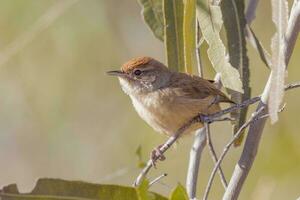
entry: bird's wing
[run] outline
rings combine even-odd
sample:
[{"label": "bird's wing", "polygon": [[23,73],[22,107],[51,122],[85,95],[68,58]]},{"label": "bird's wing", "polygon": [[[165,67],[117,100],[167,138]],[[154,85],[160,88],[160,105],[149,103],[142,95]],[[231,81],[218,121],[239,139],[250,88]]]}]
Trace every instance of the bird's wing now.
[{"label": "bird's wing", "polygon": [[217,97],[215,104],[216,103],[222,102],[235,103],[227,97],[223,92],[216,88],[214,84],[210,81],[199,77],[197,76],[193,76],[183,73],[174,73],[172,77],[171,78],[171,83],[173,83],[169,85],[169,88],[172,84],[172,89],[176,94],[176,96],[180,96],[184,98],[197,100],[198,99],[202,99],[206,98],[210,96],[215,97]]}]

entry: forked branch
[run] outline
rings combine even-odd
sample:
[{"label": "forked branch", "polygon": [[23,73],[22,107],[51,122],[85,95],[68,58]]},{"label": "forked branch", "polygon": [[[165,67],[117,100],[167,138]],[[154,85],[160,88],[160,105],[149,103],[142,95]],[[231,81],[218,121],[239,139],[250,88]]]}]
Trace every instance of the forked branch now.
[{"label": "forked branch", "polygon": [[[197,123],[201,121],[201,123],[211,123],[216,119],[235,110],[244,108],[245,107],[255,103],[259,101],[261,97],[255,97],[240,103],[242,104],[237,104],[214,114],[205,116],[205,117],[199,115],[194,117],[194,118],[184,125],[160,147],[159,151],[163,154],[173,145],[183,132],[189,128],[192,124]],[[140,173],[136,179],[133,185],[133,186],[137,186],[141,184],[142,181],[146,176],[152,167],[152,165],[153,161],[150,159]],[[300,87],[300,82],[296,82],[298,83],[293,83],[286,86],[285,89],[288,90]],[[156,159],[155,158],[154,162],[158,160]]]}]

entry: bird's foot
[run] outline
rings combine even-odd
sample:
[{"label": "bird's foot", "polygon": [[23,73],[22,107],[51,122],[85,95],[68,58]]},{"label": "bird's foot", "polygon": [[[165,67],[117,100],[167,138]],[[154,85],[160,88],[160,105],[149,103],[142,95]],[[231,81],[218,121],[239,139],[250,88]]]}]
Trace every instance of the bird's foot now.
[{"label": "bird's foot", "polygon": [[209,117],[209,116],[203,114],[199,114],[199,122],[204,123],[211,123],[212,121]]},{"label": "bird's foot", "polygon": [[159,147],[154,148],[150,155],[150,157],[152,164],[153,167],[156,168],[156,164],[157,160],[158,160],[162,161],[166,159],[164,155],[163,154],[160,149],[162,145],[157,146]]}]

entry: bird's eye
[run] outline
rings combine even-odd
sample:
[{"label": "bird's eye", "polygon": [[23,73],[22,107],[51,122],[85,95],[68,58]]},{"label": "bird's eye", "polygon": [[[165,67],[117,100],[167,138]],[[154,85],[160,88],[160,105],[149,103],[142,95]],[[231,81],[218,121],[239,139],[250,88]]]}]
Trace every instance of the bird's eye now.
[{"label": "bird's eye", "polygon": [[134,75],[138,76],[141,75],[142,71],[137,69],[137,70],[134,71]]}]

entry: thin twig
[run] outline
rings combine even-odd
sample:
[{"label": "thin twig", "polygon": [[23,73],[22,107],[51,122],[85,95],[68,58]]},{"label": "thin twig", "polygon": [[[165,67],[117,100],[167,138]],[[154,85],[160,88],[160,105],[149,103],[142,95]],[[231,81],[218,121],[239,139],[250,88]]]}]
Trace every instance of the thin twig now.
[{"label": "thin twig", "polygon": [[[217,113],[206,116],[204,119],[200,116],[196,116],[187,123],[183,125],[180,129],[176,131],[176,133],[172,136],[162,145],[161,146],[159,150],[163,154],[171,147],[184,131],[188,129],[191,125],[200,121],[198,120],[205,120],[200,122],[204,123],[209,123],[213,122],[213,119],[229,113],[233,111],[234,110],[240,109],[255,103],[259,101],[261,97],[255,97],[240,103],[242,104],[237,104],[227,109],[225,109]],[[140,184],[150,170],[152,166],[153,160],[149,160],[146,165],[140,173],[136,179],[133,185],[136,186],[140,185]],[[300,82],[296,83],[290,84],[286,86],[286,90],[292,89],[293,88],[300,87]],[[153,161],[155,162],[157,159]]]},{"label": "thin twig", "polygon": [[287,84],[285,87],[285,91],[289,91],[288,90],[300,87],[300,82],[294,82],[296,83]]},{"label": "thin twig", "polygon": [[258,96],[259,97],[254,97],[243,102],[239,104],[236,104],[226,109],[220,111],[213,114],[207,115],[204,120],[204,122],[209,122],[207,123],[214,121],[212,120],[220,117],[231,112],[236,110],[241,109],[257,102],[260,101],[260,97]]},{"label": "thin twig", "polygon": [[[207,123],[203,124],[205,125],[206,133],[207,144],[209,148],[210,154],[211,152],[211,157],[212,157],[215,164],[216,164],[217,160],[217,156],[212,143],[211,137],[209,124]],[[218,171],[220,178],[221,181],[224,188],[226,189],[227,187],[227,182],[224,174],[222,169],[220,165],[218,167]]]},{"label": "thin twig", "polygon": [[[268,114],[263,115],[258,118],[259,119],[261,119],[266,118],[270,116],[269,112]],[[285,108],[286,104],[285,104],[279,109],[278,113],[281,113]]]},{"label": "thin twig", "polygon": [[256,16],[256,10],[259,0],[249,0],[248,3],[247,9],[245,13],[245,17],[248,25],[249,24],[250,25],[255,18]]},{"label": "thin twig", "polygon": [[[164,144],[160,146],[159,151],[163,154],[173,145],[183,132],[187,130],[192,124],[199,122],[199,116],[196,116],[187,123],[185,124],[172,135]],[[158,158],[153,159],[155,160],[149,160],[146,165],[136,179],[133,185],[133,186],[137,186],[141,184],[142,181],[145,177],[149,171],[152,167],[153,166],[153,162],[156,162]]]},{"label": "thin twig", "polygon": [[[257,102],[261,100],[261,96],[256,96],[258,97],[254,97],[245,101],[240,104],[236,104],[228,108],[215,113],[210,115],[208,115],[205,117],[204,122],[211,122],[220,117],[231,112],[236,110],[241,109]],[[300,82],[294,82],[296,83],[287,84],[285,87],[285,91],[299,87],[300,87]]]},{"label": "thin twig", "polygon": [[[237,199],[248,174],[254,161],[255,157],[257,153],[259,143],[264,127],[266,121],[266,117],[261,119],[257,120],[250,124],[250,127],[247,136],[242,154],[239,161],[236,165],[232,176],[224,195],[223,196],[223,200],[235,200]],[[270,80],[271,75],[270,75],[261,98],[261,101],[257,109],[266,108],[257,116],[260,117],[265,115],[268,113],[266,105],[269,90]],[[289,84],[285,86],[285,91],[296,88],[300,87],[300,82]]]},{"label": "thin twig", "polygon": [[285,53],[285,57],[286,67],[288,64],[293,51],[300,29],[300,0],[294,0],[294,2],[291,10],[289,19],[287,27],[287,30],[285,34],[285,39],[286,43],[284,51]]},{"label": "thin twig", "polygon": [[[190,199],[192,199],[196,198],[196,194],[198,175],[201,157],[204,147],[205,149],[206,141],[206,131],[205,127],[204,127],[199,130],[196,131],[194,141],[191,149],[190,152],[189,164],[187,173],[186,184],[187,193]],[[214,79],[214,84],[219,90],[221,87],[221,77],[220,73],[217,73]]]},{"label": "thin twig", "polygon": [[[260,97],[255,97],[253,98],[245,101],[240,104],[237,104],[229,108],[216,113],[211,115],[206,116],[202,122],[205,123],[211,123],[214,119],[238,109],[240,109],[257,102],[260,100]],[[185,124],[159,148],[159,150],[162,154],[169,149],[172,145],[178,138],[181,134],[193,124],[197,122],[199,122],[199,117],[201,116],[196,116],[191,120]],[[153,160],[149,160],[146,165],[136,179],[133,185],[134,186],[139,186],[142,181],[145,177],[151,168],[153,163],[157,161],[157,159]]]},{"label": "thin twig", "polygon": [[226,154],[230,148],[234,143],[234,142],[243,132],[243,130],[247,128],[254,120],[258,115],[258,114],[262,112],[264,108],[261,108],[261,109],[252,114],[251,118],[245,123],[240,127],[240,128],[234,135],[230,141],[225,147],[222,153],[216,163],[213,169],[208,182],[203,199],[203,200],[207,200],[215,175],[223,160]]},{"label": "thin twig", "polygon": [[149,183],[149,188],[153,185],[159,181],[163,178],[167,176],[167,174],[165,173],[159,176]]},{"label": "thin twig", "polygon": [[[224,159],[230,148],[234,142],[244,131],[249,125],[257,120],[264,118],[269,117],[269,114],[263,115],[258,117],[258,115],[266,108],[262,107],[259,110],[252,113],[251,118],[242,126],[240,128],[233,137],[227,144],[224,148],[222,153],[216,163],[211,174],[206,188],[205,195],[203,199],[207,199],[211,186],[217,170],[220,166]],[[300,87],[300,82],[299,85],[295,84],[287,85],[286,87],[286,91],[289,89]],[[285,108],[286,104],[284,104],[280,110],[279,109],[278,113],[282,112]]]}]

